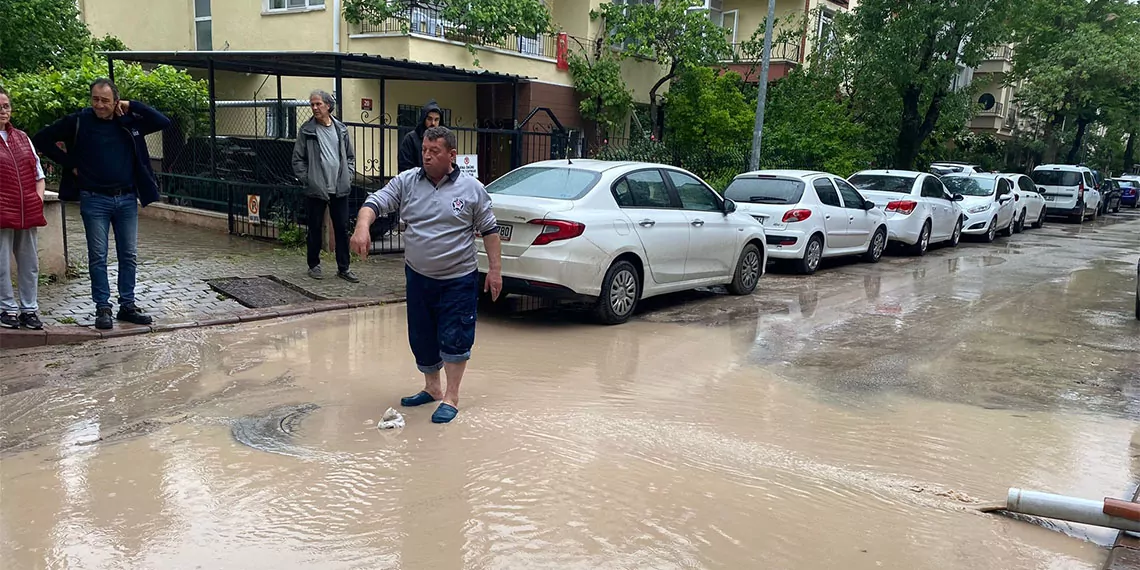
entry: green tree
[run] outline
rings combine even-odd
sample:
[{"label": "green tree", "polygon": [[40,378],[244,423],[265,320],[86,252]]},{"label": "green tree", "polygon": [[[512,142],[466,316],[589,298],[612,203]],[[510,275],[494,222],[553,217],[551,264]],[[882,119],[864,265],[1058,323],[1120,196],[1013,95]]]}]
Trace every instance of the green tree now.
[{"label": "green tree", "polygon": [[[61,70],[53,69],[0,77],[0,81],[11,94],[15,109],[13,122],[26,132],[33,133],[63,116],[88,105],[90,82],[107,74],[106,60],[90,54],[81,58],[79,65]],[[116,82],[123,100],[140,100],[164,112],[180,123],[184,129],[199,127],[204,116],[201,112],[208,104],[208,90],[205,82],[196,80],[187,74],[168,66],[159,66],[150,71],[144,70],[141,65],[116,62]]]},{"label": "green tree", "polygon": [[1126,0],[1029,0],[1020,4],[1012,27],[1016,44],[1013,72],[1009,76],[1010,81],[1021,83],[1018,98],[1023,108],[1045,119],[1045,161],[1056,161],[1061,145],[1062,126],[1076,124],[1067,158],[1074,162],[1081,149],[1089,126],[1103,118],[1119,116],[1114,110],[1128,103],[1119,93],[1140,80],[1140,6]]},{"label": "green tree", "polygon": [[[856,116],[870,128],[893,134],[892,164],[899,169],[913,169],[929,138],[939,130],[944,109],[962,100],[953,96],[952,82],[962,67],[977,67],[994,47],[1008,40],[1008,16],[1013,4],[1012,0],[920,0],[901,4],[894,0],[866,0],[852,13],[839,15],[836,20],[836,43],[844,44],[835,49],[824,45],[816,56],[841,70]],[[950,126],[951,132],[961,126]]]},{"label": "green tree", "polygon": [[612,133],[627,120],[633,105],[633,97],[621,74],[621,57],[605,43],[603,39],[598,39],[592,57],[585,46],[579,44],[579,49],[570,53],[568,58],[569,70],[580,99],[579,109],[583,118],[594,123],[599,127],[595,132],[595,145]]},{"label": "green tree", "polygon": [[651,131],[659,136],[658,116],[659,90],[686,67],[693,67],[714,65],[732,55],[723,29],[711,22],[706,12],[692,9],[700,3],[693,0],[659,0],[661,2],[630,5],[604,3],[596,10],[591,10],[591,18],[604,20],[605,33],[611,34],[611,40],[625,56],[655,61],[667,70],[649,90]]},{"label": "green tree", "polygon": [[1,0],[0,5],[0,73],[12,73],[29,72],[51,67],[60,68],[76,65],[82,55],[92,44],[91,34],[85,24],[80,20],[76,2],[72,0]]},{"label": "green tree", "polygon": [[743,80],[739,74],[730,71],[720,76],[717,71],[708,67],[686,67],[674,80],[666,97],[666,139],[669,143],[683,148],[702,149],[746,145],[750,142],[755,116],[754,105],[745,97]]}]

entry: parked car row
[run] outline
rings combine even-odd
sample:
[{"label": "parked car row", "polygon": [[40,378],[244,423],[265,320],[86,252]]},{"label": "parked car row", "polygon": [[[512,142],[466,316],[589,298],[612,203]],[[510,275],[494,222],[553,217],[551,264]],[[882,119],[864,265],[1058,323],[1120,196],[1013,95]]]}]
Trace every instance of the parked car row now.
[{"label": "parked car row", "polygon": [[[988,242],[1044,224],[1047,215],[1097,216],[1102,200],[1086,167],[1042,166],[1032,176],[978,172],[966,168],[943,175],[911,171],[865,170],[846,179],[824,172],[797,170],[761,170],[737,175],[721,195],[698,177],[681,168],[661,164],[577,159],[539,162],[516,169],[487,186],[500,227],[504,293],[591,302],[597,320],[608,325],[628,321],[643,298],[700,287],[725,286],[734,295],[752,294],[770,261],[787,263],[803,274],[815,273],[824,257],[859,256],[868,263],[877,263],[892,244],[914,255],[924,255],[933,242],[957,246],[963,235],[973,234]],[[479,239],[479,267],[484,276],[488,268],[484,245]],[[1140,180],[1119,187],[1140,187]],[[1127,203],[1123,190],[1119,203]]]}]

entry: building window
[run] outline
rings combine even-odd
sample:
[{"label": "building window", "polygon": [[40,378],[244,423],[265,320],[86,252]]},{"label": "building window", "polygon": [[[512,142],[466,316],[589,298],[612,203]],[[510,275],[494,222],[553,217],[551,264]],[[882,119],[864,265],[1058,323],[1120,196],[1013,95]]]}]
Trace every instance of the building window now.
[{"label": "building window", "polygon": [[823,9],[820,13],[820,20],[817,35],[817,39],[820,45],[823,46],[830,44],[835,38],[834,23],[835,15],[834,11]]},{"label": "building window", "polygon": [[194,0],[195,31],[196,49],[202,51],[213,51],[212,36],[212,17],[210,0]]},{"label": "building window", "polygon": [[303,10],[317,8],[323,8],[325,5],[325,0],[269,0],[268,9],[270,11]]}]

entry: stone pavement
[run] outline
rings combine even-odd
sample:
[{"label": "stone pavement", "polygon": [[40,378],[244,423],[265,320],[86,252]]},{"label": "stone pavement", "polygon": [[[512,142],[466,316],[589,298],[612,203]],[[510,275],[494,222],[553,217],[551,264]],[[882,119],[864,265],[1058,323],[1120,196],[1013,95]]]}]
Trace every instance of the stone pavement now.
[{"label": "stone pavement", "polygon": [[[326,277],[318,281],[308,277],[304,250],[282,249],[278,244],[140,217],[138,246],[139,256],[136,295],[140,306],[160,324],[184,323],[229,317],[247,310],[242,305],[212,290],[205,280],[226,277],[272,276],[324,299],[372,299],[380,301],[398,301],[404,297],[403,254],[371,256],[365,261],[354,260],[352,268],[362,281],[356,285],[335,277],[335,262],[328,253],[322,264]],[[87,271],[86,241],[77,205],[66,204],[66,217],[70,278],[64,282],[41,285],[39,290],[41,318],[48,325],[93,325],[94,307],[90,298],[90,281]],[[110,245],[108,270],[113,302],[117,302],[116,286],[117,265],[113,238]]]}]

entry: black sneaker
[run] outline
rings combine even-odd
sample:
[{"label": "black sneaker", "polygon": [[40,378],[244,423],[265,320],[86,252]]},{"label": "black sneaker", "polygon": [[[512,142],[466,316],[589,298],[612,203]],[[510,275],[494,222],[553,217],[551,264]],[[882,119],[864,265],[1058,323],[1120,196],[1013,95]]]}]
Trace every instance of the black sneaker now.
[{"label": "black sneaker", "polygon": [[318,264],[318,266],[310,268],[308,272],[308,277],[319,280],[323,278],[323,273],[321,268]]},{"label": "black sneaker", "polygon": [[20,320],[18,316],[13,313],[4,312],[0,314],[0,326],[8,328],[16,329],[20,327]]},{"label": "black sneaker", "polygon": [[31,312],[27,313],[22,313],[19,318],[21,325],[25,328],[32,330],[39,330],[43,329],[43,324],[35,312]]},{"label": "black sneaker", "polygon": [[139,325],[148,325],[152,324],[153,320],[150,316],[145,315],[134,303],[121,305],[116,319]]},{"label": "black sneaker", "polygon": [[112,308],[108,307],[97,308],[95,323],[95,328],[101,330],[108,330],[113,328]]},{"label": "black sneaker", "polygon": [[350,270],[346,270],[348,271],[338,272],[337,276],[342,279],[348,282],[353,283],[359,283],[359,278]]}]

